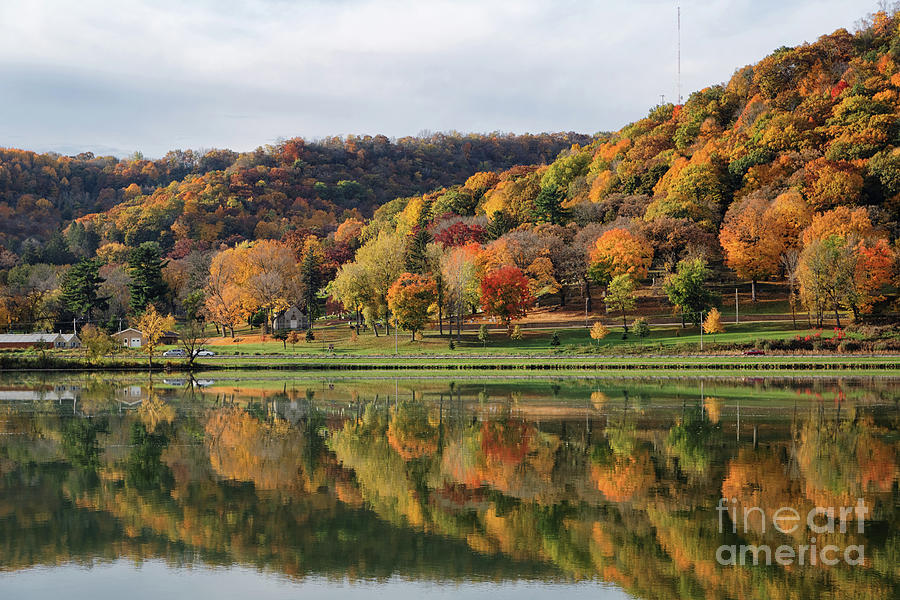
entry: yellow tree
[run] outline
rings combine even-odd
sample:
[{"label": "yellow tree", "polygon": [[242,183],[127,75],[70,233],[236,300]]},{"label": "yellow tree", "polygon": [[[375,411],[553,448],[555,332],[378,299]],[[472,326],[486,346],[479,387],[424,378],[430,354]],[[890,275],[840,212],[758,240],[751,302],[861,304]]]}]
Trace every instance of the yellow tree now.
[{"label": "yellow tree", "polygon": [[141,316],[137,324],[137,329],[141,331],[144,339],[144,348],[148,356],[148,368],[152,370],[152,361],[153,355],[160,340],[166,332],[174,328],[175,320],[172,315],[164,316],[157,312],[156,307],[152,304],[148,304],[147,308]]},{"label": "yellow tree", "polygon": [[751,280],[752,300],[756,301],[755,285],[759,279],[773,275],[777,271],[781,254],[783,250],[783,240],[772,219],[768,218],[769,202],[762,198],[753,197],[735,204],[728,212],[719,237],[726,254],[726,262],[739,276]]},{"label": "yellow tree", "polygon": [[287,245],[271,240],[262,240],[252,244],[240,247],[240,278],[239,287],[246,293],[247,299],[246,306],[252,311],[264,310],[266,314],[266,324],[263,330],[268,331],[273,314],[285,310],[302,296],[300,285],[300,270],[293,251]]},{"label": "yellow tree", "polygon": [[366,275],[368,288],[372,296],[370,303],[374,310],[381,314],[387,324],[388,320],[388,308],[387,295],[392,285],[404,271],[404,253],[405,241],[403,236],[385,232],[381,232],[376,239],[371,240],[361,247],[357,253],[356,263],[361,266]]},{"label": "yellow tree", "polygon": [[436,301],[437,297],[436,285],[430,277],[416,274],[403,273],[391,287],[388,293],[388,304],[391,311],[395,316],[398,326],[411,332],[414,341],[416,331],[422,329],[428,320],[429,311]]},{"label": "yellow tree", "polygon": [[208,282],[206,288],[205,310],[211,321],[220,325],[222,329],[222,337],[226,336],[229,327],[233,336],[235,327],[247,317],[247,311],[243,301],[243,295],[239,287],[239,259],[236,248],[228,248],[215,255],[211,261]]},{"label": "yellow tree", "polygon": [[590,330],[590,337],[596,341],[599,347],[599,342],[607,336],[611,332],[601,321],[596,321]]},{"label": "yellow tree", "polygon": [[721,312],[716,308],[712,308],[703,323],[703,329],[705,333],[710,334],[723,333],[725,332],[725,328],[721,320]]},{"label": "yellow tree", "polygon": [[766,211],[766,218],[771,219],[782,238],[782,243],[785,250],[800,248],[802,231],[811,224],[812,212],[809,206],[798,191],[791,190],[777,196]]}]

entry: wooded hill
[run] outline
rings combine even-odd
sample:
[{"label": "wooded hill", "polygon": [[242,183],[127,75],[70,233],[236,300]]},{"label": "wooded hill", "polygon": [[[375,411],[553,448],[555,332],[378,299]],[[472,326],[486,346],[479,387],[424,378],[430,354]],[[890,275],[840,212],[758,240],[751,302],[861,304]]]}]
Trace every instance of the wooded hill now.
[{"label": "wooded hill", "polygon": [[125,160],[88,153],[70,156],[0,148],[0,246],[21,256],[30,242],[45,242],[83,216],[89,233],[86,239],[79,231],[69,241],[76,255],[92,254],[99,239],[133,244],[156,239],[169,248],[180,239],[191,238],[208,242],[279,235],[295,227],[318,227],[337,222],[348,215],[370,216],[374,208],[395,197],[408,196],[460,182],[479,170],[504,169],[519,164],[548,163],[572,143],[589,141],[590,137],[572,133],[529,135],[453,133],[391,140],[384,136],[331,138],[310,143],[298,138],[243,154],[224,149],[201,152],[175,150],[156,160],[147,160],[138,154]]}]

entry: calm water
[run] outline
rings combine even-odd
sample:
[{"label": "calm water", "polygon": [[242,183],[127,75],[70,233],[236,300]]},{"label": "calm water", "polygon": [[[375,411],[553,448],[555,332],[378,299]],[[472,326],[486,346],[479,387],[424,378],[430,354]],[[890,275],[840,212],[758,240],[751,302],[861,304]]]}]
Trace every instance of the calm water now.
[{"label": "calm water", "polygon": [[[275,374],[216,376],[194,380],[105,376],[0,378],[0,599],[213,597],[220,598],[441,598],[837,598],[888,599],[900,597],[900,382],[888,380],[487,379],[483,380],[323,378]],[[728,563],[730,546],[739,556],[741,545],[794,551],[793,564]],[[826,517],[805,518],[815,506],[840,508],[861,505],[828,528]],[[792,523],[781,509],[796,510],[802,525]]]}]

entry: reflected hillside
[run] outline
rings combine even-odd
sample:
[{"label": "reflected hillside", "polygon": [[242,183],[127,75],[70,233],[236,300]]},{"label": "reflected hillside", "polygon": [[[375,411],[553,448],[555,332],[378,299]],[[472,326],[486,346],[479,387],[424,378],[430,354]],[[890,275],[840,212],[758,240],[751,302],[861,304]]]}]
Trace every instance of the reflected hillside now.
[{"label": "reflected hillside", "polygon": [[[397,576],[427,580],[594,580],[614,583],[639,598],[847,598],[896,598],[900,589],[900,552],[898,475],[900,385],[887,381],[814,381],[500,380],[457,382],[438,380],[356,380],[156,381],[154,385],[122,379],[35,380],[20,376],[0,382],[0,565],[5,571],[67,563],[90,564],[125,557],[138,561],[161,557],[173,565],[246,565],[298,578],[315,575],[354,580]],[[869,509],[863,534],[854,526],[820,536],[819,544],[865,545],[865,562],[856,566],[721,566],[715,556],[721,544],[804,544],[808,530],[785,535],[752,518],[747,529],[718,531],[717,501],[724,496],[737,510],[755,506],[770,514],[787,505],[803,513],[816,506],[845,506],[862,497]]]}]

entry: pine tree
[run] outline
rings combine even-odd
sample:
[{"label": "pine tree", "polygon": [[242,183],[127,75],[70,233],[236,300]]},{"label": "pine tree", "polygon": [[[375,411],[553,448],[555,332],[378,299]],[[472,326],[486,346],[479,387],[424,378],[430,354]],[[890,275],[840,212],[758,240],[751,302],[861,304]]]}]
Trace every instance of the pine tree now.
[{"label": "pine tree", "polygon": [[564,224],[567,218],[567,212],[562,205],[565,195],[564,191],[554,184],[541,189],[534,201],[534,217],[537,222],[549,222],[557,225]]},{"label": "pine tree", "polygon": [[318,292],[323,283],[322,279],[320,266],[318,257],[314,249],[310,248],[306,253],[301,264],[300,275],[303,290],[302,295],[302,303],[309,319],[309,327],[312,328],[313,321],[318,315]]},{"label": "pine tree", "polygon": [[518,225],[515,219],[503,210],[499,210],[494,213],[489,222],[487,229],[487,234],[489,239],[494,240],[499,238],[513,229]]},{"label": "pine tree", "polygon": [[427,245],[433,241],[433,237],[424,225],[417,225],[408,237],[405,259],[405,267],[407,272],[418,274],[423,274],[427,272],[428,268]]},{"label": "pine tree", "polygon": [[169,261],[161,259],[161,252],[158,244],[154,242],[145,242],[131,251],[128,261],[128,271],[131,278],[129,285],[130,296],[129,307],[133,314],[141,314],[149,304],[162,304],[168,291],[168,288],[162,277],[162,270]]},{"label": "pine tree", "polygon": [[108,306],[107,298],[99,297],[99,287],[105,280],[99,275],[100,261],[96,260],[83,259],[70,268],[63,278],[61,285],[61,300],[66,309],[76,315],[84,315],[91,319],[95,310],[104,311]]}]

